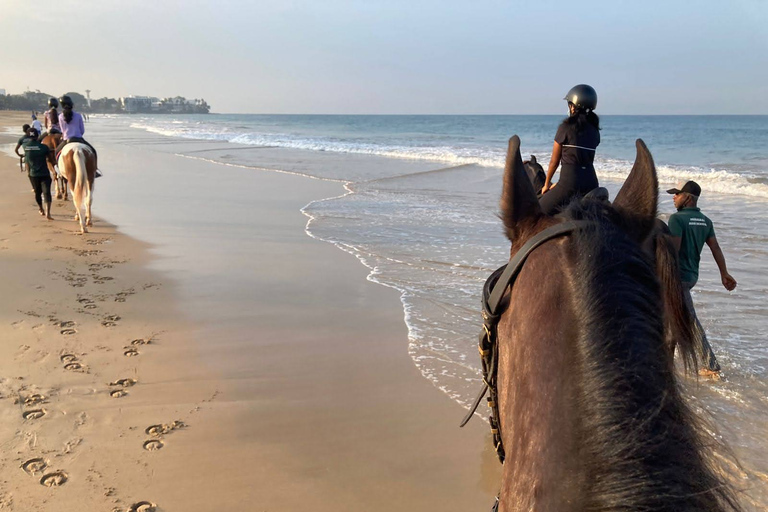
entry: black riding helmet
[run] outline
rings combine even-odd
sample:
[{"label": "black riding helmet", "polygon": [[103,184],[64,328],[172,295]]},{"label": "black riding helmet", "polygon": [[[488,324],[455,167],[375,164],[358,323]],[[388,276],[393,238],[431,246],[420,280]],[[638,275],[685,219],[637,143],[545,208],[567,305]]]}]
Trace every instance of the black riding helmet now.
[{"label": "black riding helmet", "polygon": [[48,102],[48,106],[51,108],[56,108],[59,106],[59,102],[56,97],[51,97]]},{"label": "black riding helmet", "polygon": [[571,88],[565,96],[564,99],[573,104],[578,108],[589,110],[595,110],[597,103],[597,94],[594,88],[585,84],[580,84]]},{"label": "black riding helmet", "polygon": [[71,98],[67,95],[63,95],[59,100],[62,107],[62,108],[66,107],[73,108],[73,102]]}]

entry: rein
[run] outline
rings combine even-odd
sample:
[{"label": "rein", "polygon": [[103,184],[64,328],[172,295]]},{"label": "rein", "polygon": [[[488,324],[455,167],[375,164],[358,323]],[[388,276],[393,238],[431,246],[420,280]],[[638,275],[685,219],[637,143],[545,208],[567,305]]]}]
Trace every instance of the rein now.
[{"label": "rein", "polygon": [[460,425],[462,428],[472,418],[485,394],[489,394],[487,401],[492,414],[489,418],[494,446],[501,463],[504,463],[505,457],[500,428],[500,416],[497,397],[497,380],[498,358],[497,325],[503,311],[499,311],[499,306],[507,289],[513,285],[528,256],[539,246],[552,239],[569,234],[590,224],[588,221],[566,221],[545,229],[527,241],[515,254],[507,264],[494,271],[485,283],[483,288],[482,305],[483,327],[479,337],[479,350],[482,363],[483,385],[478,395]]}]

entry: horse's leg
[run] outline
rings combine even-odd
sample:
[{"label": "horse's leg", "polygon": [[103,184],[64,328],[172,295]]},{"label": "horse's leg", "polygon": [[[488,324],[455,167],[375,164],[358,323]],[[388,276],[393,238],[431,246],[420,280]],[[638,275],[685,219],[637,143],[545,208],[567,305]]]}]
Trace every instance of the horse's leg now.
[{"label": "horse's leg", "polygon": [[80,227],[80,232],[84,234],[87,230],[84,223],[83,218],[80,212],[80,208],[82,204],[82,197],[81,192],[76,186],[72,191],[72,199],[74,204],[75,210],[75,221],[79,223]]},{"label": "horse's leg", "polygon": [[86,222],[86,226],[92,226],[91,211],[92,199],[93,183],[93,179],[86,179],[86,189],[85,193],[86,195],[85,200]]},{"label": "horse's leg", "polygon": [[59,186],[58,176],[58,172],[56,171],[55,164],[50,160],[47,161],[50,176],[53,183],[56,199],[61,199],[61,194]]}]

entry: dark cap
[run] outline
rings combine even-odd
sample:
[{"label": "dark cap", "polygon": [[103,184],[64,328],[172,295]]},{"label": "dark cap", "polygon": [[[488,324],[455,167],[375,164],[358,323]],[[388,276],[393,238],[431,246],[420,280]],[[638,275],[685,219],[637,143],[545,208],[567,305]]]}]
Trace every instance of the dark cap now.
[{"label": "dark cap", "polygon": [[666,191],[670,194],[688,193],[696,197],[699,197],[701,193],[701,188],[695,181],[689,180],[678,183],[677,187]]},{"label": "dark cap", "polygon": [[32,127],[28,130],[27,134],[28,136],[33,137],[38,137],[40,134],[36,128]]}]

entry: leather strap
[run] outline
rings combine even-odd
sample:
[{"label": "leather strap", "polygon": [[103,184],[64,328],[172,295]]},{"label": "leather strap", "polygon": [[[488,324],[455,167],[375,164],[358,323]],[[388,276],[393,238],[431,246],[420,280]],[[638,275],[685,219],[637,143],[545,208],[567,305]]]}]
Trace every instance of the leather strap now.
[{"label": "leather strap", "polygon": [[[528,240],[515,254],[506,265],[499,268],[489,277],[484,286],[482,301],[482,312],[484,324],[481,334],[481,356],[485,350],[491,349],[495,354],[495,328],[501,313],[498,309],[505,292],[514,282],[528,256],[539,246],[545,242],[576,230],[581,229],[591,223],[587,221],[572,220],[560,223],[545,229]],[[489,382],[495,379],[496,361],[493,353],[488,369],[489,375],[484,375],[482,388],[460,425],[462,428],[472,418],[489,387]],[[493,338],[486,341],[492,346],[484,347],[483,338]]]}]

